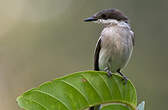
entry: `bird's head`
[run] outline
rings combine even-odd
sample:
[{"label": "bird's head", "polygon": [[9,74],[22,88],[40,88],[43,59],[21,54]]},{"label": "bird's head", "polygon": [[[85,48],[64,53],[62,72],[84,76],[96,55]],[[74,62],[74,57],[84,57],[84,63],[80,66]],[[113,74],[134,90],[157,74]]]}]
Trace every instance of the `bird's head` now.
[{"label": "bird's head", "polygon": [[97,23],[103,24],[107,24],[117,21],[118,22],[122,21],[128,23],[128,20],[127,16],[125,16],[122,12],[117,9],[111,8],[113,9],[105,9],[98,12],[92,16],[83,20],[86,22],[90,22],[93,21]]}]

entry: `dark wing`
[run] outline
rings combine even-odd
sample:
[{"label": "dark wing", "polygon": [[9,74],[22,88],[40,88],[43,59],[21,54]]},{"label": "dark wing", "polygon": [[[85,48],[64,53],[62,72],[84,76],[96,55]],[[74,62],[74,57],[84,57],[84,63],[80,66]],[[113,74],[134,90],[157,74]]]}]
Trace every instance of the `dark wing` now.
[{"label": "dark wing", "polygon": [[101,47],[101,39],[99,39],[96,45],[96,47],[94,55],[94,70],[99,71],[99,55]]}]

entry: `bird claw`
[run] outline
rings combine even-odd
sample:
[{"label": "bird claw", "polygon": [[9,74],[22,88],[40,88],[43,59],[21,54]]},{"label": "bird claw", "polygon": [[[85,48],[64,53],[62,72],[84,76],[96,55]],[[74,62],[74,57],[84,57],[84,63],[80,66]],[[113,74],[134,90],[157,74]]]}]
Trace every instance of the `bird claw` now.
[{"label": "bird claw", "polygon": [[128,81],[128,79],[124,74],[119,71],[121,70],[116,71],[121,75],[123,79],[121,80],[124,80],[124,85],[126,85]]},{"label": "bird claw", "polygon": [[106,71],[109,78],[112,76],[112,72],[110,71],[108,67],[107,66],[104,70]]},{"label": "bird claw", "polygon": [[110,71],[108,71],[107,74],[109,78],[112,76],[112,72]]},{"label": "bird claw", "polygon": [[126,85],[128,81],[128,78],[127,77],[123,77],[122,80],[123,81],[124,79],[124,85]]}]

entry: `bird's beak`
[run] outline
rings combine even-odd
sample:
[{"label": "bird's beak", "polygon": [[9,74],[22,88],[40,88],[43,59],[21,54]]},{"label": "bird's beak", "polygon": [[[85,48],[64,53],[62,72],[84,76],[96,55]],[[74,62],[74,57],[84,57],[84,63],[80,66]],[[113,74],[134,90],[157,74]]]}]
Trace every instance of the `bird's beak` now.
[{"label": "bird's beak", "polygon": [[84,22],[86,22],[97,21],[98,19],[94,17],[90,17],[85,19],[84,18]]}]

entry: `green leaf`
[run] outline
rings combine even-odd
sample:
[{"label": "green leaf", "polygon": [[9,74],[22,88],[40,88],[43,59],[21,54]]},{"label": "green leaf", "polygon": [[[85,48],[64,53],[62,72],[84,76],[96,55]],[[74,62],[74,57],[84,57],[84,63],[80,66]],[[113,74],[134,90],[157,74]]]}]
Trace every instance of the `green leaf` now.
[{"label": "green leaf", "polygon": [[144,110],[145,106],[145,101],[142,102],[138,105],[137,110]]},{"label": "green leaf", "polygon": [[[117,75],[113,75],[112,77],[108,77],[106,72],[90,71],[86,71],[82,72],[79,72],[60,78],[54,80],[43,84],[36,88],[30,90],[26,92],[22,95],[17,98],[18,105],[26,110],[83,110],[94,105],[101,104],[111,103],[112,104],[123,105],[134,110],[136,110],[137,100],[136,91],[134,87],[130,81],[125,85],[121,77]],[[122,107],[124,106],[120,106],[118,107]],[[122,110],[126,110],[128,109],[124,109]],[[106,107],[105,110],[107,110]]]}]

